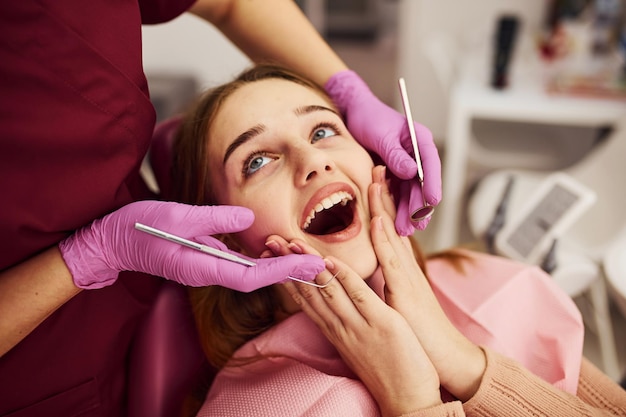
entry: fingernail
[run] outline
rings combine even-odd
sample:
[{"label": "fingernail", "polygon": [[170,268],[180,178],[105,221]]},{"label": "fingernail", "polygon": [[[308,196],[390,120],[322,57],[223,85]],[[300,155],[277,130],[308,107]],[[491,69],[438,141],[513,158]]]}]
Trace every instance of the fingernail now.
[{"label": "fingernail", "polygon": [[328,270],[332,269],[336,268],[335,267],[334,263],[329,259],[325,258],[324,259],[325,264]]},{"label": "fingernail", "polygon": [[377,173],[376,174],[373,179],[374,184],[375,183],[379,183],[384,181],[385,180],[386,172],[386,167],[383,165],[379,165],[380,168],[375,171]]},{"label": "fingernail", "polygon": [[298,254],[302,254],[303,252],[302,248],[298,245],[294,243],[289,243],[288,246],[289,249]]},{"label": "fingernail", "polygon": [[378,198],[379,197],[382,195],[382,187],[380,183],[376,183],[374,184],[375,194]]},{"label": "fingernail", "polygon": [[278,244],[277,242],[273,240],[270,240],[266,242],[265,245],[273,251],[275,252],[279,250],[280,249]]},{"label": "fingernail", "polygon": [[374,220],[374,224],[377,229],[379,230],[383,230],[382,217],[380,216],[376,216]]}]

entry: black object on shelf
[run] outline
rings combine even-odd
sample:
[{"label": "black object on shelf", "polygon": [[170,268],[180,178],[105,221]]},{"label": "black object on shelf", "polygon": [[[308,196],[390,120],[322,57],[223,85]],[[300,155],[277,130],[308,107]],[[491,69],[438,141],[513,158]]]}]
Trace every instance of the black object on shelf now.
[{"label": "black object on shelf", "polygon": [[491,84],[495,89],[504,89],[508,84],[508,76],[511,59],[513,52],[519,26],[519,19],[515,16],[507,16],[499,17],[496,35],[495,39],[493,68]]}]

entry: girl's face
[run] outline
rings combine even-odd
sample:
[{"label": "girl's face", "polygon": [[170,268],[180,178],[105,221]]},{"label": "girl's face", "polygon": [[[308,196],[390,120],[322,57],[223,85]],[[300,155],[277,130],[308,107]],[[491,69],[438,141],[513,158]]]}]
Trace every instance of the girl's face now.
[{"label": "girl's face", "polygon": [[267,79],[248,84],[238,89],[225,100],[209,130],[208,152],[211,171],[210,177],[218,204],[244,206],[255,212],[255,221],[250,228],[236,235],[236,239],[251,256],[258,256],[266,249],[265,242],[269,235],[276,234],[288,240],[300,237],[325,256],[331,254],[345,261],[362,276],[367,277],[373,273],[377,264],[370,237],[370,216],[368,200],[368,188],[372,181],[373,162],[368,154],[351,136],[331,104],[316,92],[304,86],[281,79]]}]

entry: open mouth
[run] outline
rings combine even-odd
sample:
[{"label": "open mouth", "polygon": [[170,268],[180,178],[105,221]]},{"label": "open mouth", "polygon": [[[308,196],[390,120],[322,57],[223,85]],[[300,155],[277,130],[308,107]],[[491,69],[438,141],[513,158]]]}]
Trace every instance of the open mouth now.
[{"label": "open mouth", "polygon": [[309,234],[321,236],[337,233],[346,229],[354,222],[354,197],[349,193],[345,191],[337,191],[316,204],[314,208],[310,210],[302,226],[302,230]]}]

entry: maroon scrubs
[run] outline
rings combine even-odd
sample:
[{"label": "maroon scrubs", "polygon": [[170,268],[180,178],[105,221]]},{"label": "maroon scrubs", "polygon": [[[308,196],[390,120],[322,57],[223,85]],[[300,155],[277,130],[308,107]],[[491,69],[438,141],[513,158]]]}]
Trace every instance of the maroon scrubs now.
[{"label": "maroon scrubs", "polygon": [[[138,175],[138,169],[149,144],[155,121],[155,111],[149,100],[141,53],[141,23],[156,23],[174,18],[190,6],[191,0],[65,0],[12,0],[0,2],[0,218],[0,269],[4,270],[54,245],[78,228],[134,200],[152,198]],[[0,416],[123,416],[126,398],[127,359],[135,329],[153,300],[161,280],[143,275],[124,273],[115,285],[99,290],[84,290],[63,306],[15,347],[0,359]]]}]

